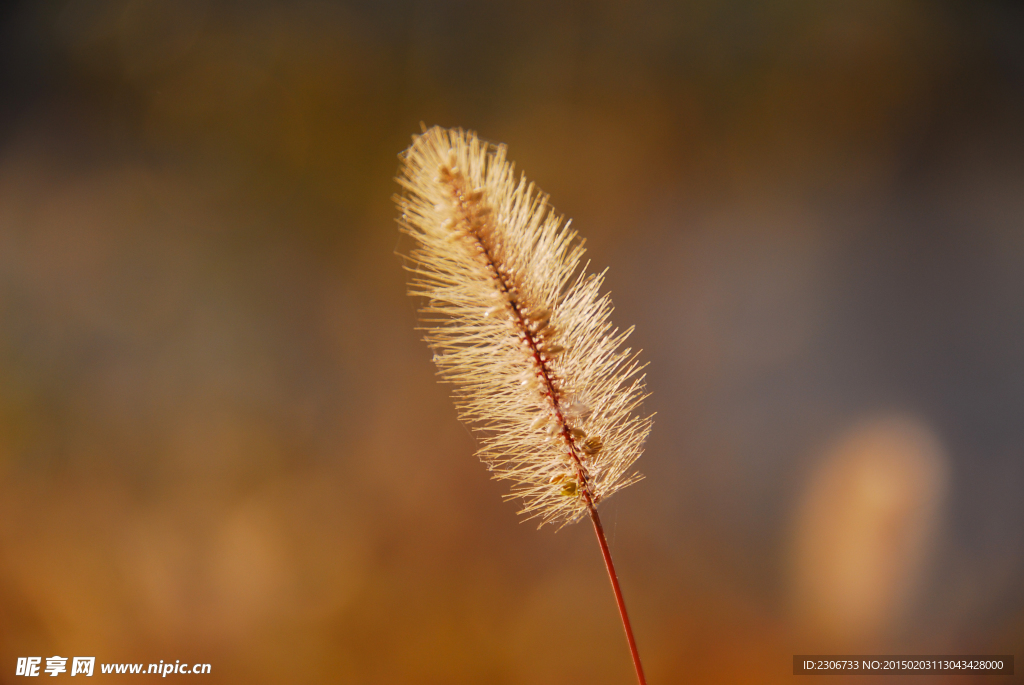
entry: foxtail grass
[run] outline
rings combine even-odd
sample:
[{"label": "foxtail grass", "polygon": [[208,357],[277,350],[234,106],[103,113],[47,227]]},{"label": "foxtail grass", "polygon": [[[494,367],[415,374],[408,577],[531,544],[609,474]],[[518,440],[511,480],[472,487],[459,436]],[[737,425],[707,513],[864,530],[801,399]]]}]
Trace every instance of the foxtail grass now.
[{"label": "foxtail grass", "polygon": [[400,228],[416,241],[406,263],[411,275],[410,294],[424,298],[421,311],[425,334],[442,379],[451,384],[459,416],[480,438],[479,456],[495,478],[511,482],[509,499],[519,500],[523,517],[560,527],[590,516],[615,595],[639,682],[645,684],[643,669],[596,505],[643,477],[633,468],[651,428],[653,418],[637,413],[646,394],[642,366],[636,353],[623,345],[633,329],[620,331],[611,324],[612,301],[601,291],[605,273],[588,273],[583,242],[565,219],[550,209],[547,199],[506,160],[506,147],[487,144],[472,133],[435,127],[424,131],[402,155],[398,182],[404,191],[396,197]]}]

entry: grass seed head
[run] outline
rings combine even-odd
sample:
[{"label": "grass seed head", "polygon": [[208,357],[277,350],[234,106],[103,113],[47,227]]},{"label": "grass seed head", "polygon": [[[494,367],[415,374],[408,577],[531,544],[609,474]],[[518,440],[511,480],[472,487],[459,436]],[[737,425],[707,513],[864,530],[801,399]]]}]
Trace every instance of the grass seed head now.
[{"label": "grass seed head", "polygon": [[486,144],[471,133],[434,127],[423,132],[403,154],[398,180],[404,191],[397,198],[401,229],[416,241],[408,260],[411,294],[425,298],[421,309],[428,341],[443,380],[452,383],[459,416],[481,437],[478,455],[497,478],[511,481],[511,497],[521,499],[523,515],[559,525],[576,521],[599,502],[641,478],[633,469],[651,427],[651,418],[637,415],[645,393],[641,366],[636,354],[622,346],[632,329],[620,332],[610,324],[611,300],[601,292],[603,274],[586,274],[581,263],[584,250],[574,231],[548,207],[547,199],[506,161],[506,147]]}]

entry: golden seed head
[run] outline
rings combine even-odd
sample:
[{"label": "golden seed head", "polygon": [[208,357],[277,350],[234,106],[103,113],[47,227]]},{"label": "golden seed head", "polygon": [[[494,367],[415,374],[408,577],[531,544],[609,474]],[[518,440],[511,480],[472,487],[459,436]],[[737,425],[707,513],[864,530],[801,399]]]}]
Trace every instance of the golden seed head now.
[{"label": "golden seed head", "polygon": [[461,419],[481,435],[480,457],[497,478],[510,480],[513,494],[523,500],[522,514],[562,524],[580,519],[593,505],[642,477],[631,469],[651,428],[651,418],[636,415],[645,393],[638,355],[622,347],[628,333],[614,329],[608,319],[612,308],[608,296],[600,294],[603,276],[582,274],[583,248],[574,230],[547,206],[547,199],[524,179],[515,179],[503,146],[492,146],[463,131],[433,128],[423,132],[403,154],[398,181],[405,191],[398,201],[401,229],[417,241],[408,262],[412,277],[410,293],[426,298],[422,310],[432,322],[426,336],[443,379],[457,386],[454,395]]}]

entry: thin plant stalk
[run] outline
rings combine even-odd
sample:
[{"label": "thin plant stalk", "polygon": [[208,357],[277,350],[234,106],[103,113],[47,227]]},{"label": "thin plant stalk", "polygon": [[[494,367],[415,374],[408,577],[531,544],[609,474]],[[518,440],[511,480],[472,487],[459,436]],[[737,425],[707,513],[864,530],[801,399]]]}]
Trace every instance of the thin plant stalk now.
[{"label": "thin plant stalk", "polygon": [[592,505],[589,512],[609,577],[623,626],[639,685],[647,685],[639,653],[636,644],[624,599],[598,512]]}]

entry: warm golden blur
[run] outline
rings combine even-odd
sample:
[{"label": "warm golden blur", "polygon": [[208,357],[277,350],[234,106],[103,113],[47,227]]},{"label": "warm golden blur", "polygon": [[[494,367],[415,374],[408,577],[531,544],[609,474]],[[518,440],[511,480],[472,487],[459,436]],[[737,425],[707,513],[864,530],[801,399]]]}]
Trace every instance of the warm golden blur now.
[{"label": "warm golden blur", "polygon": [[499,143],[586,237],[594,266],[608,265],[617,323],[638,325],[631,344],[644,348],[655,428],[638,468],[648,477],[601,506],[651,683],[777,683],[791,679],[792,654],[860,647],[891,653],[1014,653],[1024,637],[1024,186],[1024,16],[1013,3],[756,3],[737,0],[469,3],[177,0],[47,0],[9,4],[0,18],[0,679],[12,683],[18,656],[97,656],[97,662],[211,662],[210,683],[508,684],[630,683],[632,667],[592,531],[582,525],[555,533],[522,524],[482,466],[422,343],[398,254],[410,249],[394,224],[397,158],[421,123],[468,127]]},{"label": "warm golden blur", "polygon": [[858,426],[827,454],[813,479],[798,516],[794,579],[797,609],[810,634],[805,637],[820,650],[837,650],[846,653],[871,653],[886,644],[880,632],[897,624],[914,590],[921,587],[926,561],[946,487],[946,466],[942,449],[928,429],[908,419],[890,418]]}]

